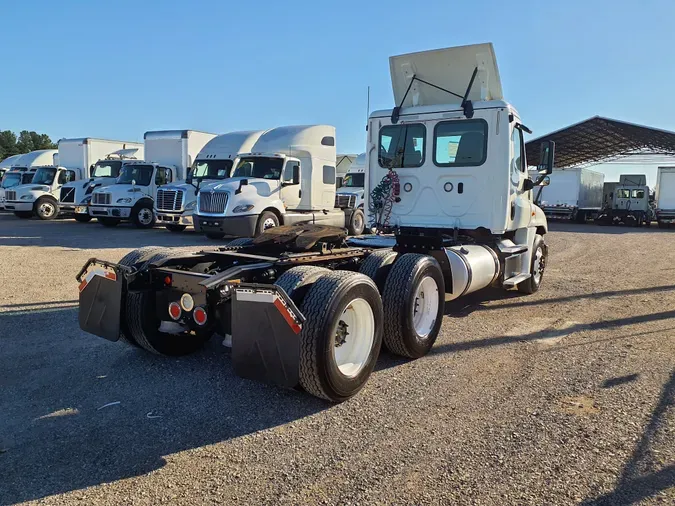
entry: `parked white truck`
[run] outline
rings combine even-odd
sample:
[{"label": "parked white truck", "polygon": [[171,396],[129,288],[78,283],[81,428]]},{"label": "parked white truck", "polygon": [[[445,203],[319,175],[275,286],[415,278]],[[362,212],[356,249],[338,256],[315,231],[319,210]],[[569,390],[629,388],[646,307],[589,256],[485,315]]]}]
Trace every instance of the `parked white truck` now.
[{"label": "parked white truck", "polygon": [[4,210],[6,201],[5,196],[5,192],[6,190],[20,185],[29,184],[33,178],[36,170],[35,168],[25,169],[27,168],[19,169],[10,169],[5,172],[0,183],[0,210]]},{"label": "parked white truck", "polygon": [[87,222],[91,220],[88,210],[88,205],[91,199],[91,194],[94,189],[113,184],[119,175],[123,161],[127,159],[143,159],[144,147],[142,143],[91,138],[75,138],[73,139],[61,139],[58,144],[59,152],[59,162],[61,166],[75,170],[80,168],[86,174],[85,181],[70,182],[62,187],[59,196],[59,207],[61,212],[74,213],[75,219],[79,222]]},{"label": "parked white truck", "polygon": [[570,220],[580,223],[595,219],[602,208],[604,177],[603,173],[584,168],[565,168],[563,169],[555,169],[550,175],[550,185],[539,189],[536,195],[536,201],[549,219]]},{"label": "parked white truck", "polygon": [[335,208],[357,208],[364,209],[365,199],[366,161],[366,153],[362,153],[355,158],[348,171],[343,177],[342,184],[336,191]]},{"label": "parked white truck", "polygon": [[660,228],[670,228],[675,222],[675,167],[658,167],[657,172],[657,180],[655,192],[655,211],[656,219]]},{"label": "parked white truck", "polygon": [[158,188],[184,178],[187,170],[196,156],[205,144],[216,135],[190,130],[171,130],[169,131],[149,131],[144,134],[144,151],[145,161],[125,161],[119,176],[114,184],[93,190],[88,210],[91,217],[96,217],[101,224],[110,227],[116,226],[122,221],[130,220],[137,228],[150,228],[155,224],[154,199]]},{"label": "parked white truck", "polygon": [[233,167],[237,165],[239,160],[238,155],[243,152],[249,153],[264,131],[241,131],[219,135],[208,141],[197,155],[187,178],[192,182],[181,181],[158,188],[155,200],[155,214],[158,222],[173,232],[181,232],[193,224],[192,217],[197,201],[197,194],[200,188],[214,182],[221,181],[230,177]]},{"label": "parked white truck", "polygon": [[621,175],[619,183],[604,183],[603,208],[596,219],[596,223],[603,225],[649,226],[654,217],[649,197],[650,190],[646,183],[646,175]]},{"label": "parked white truck", "polygon": [[[390,62],[396,108],[370,114],[367,144],[368,186],[378,202],[371,203],[382,228],[393,228],[397,234],[347,239],[343,228],[306,224],[268,229],[253,240],[240,240],[234,245],[191,252],[151,247],[132,251],[116,263],[91,258],[77,276],[79,284],[79,326],[85,331],[116,342],[122,335],[130,344],[158,354],[181,355],[198,350],[214,333],[231,336],[233,370],[241,376],[293,388],[299,386],[307,393],[338,403],[355,395],[366,383],[377,362],[382,343],[393,353],[413,360],[429,353],[437,338],[444,318],[446,298],[454,299],[489,286],[532,293],[540,288],[547,263],[547,217],[532,201],[532,189],[546,182],[554,163],[552,141],[543,142],[536,181],[529,178],[523,141],[524,127],[515,108],[505,101],[491,43],[392,57]],[[322,169],[335,159],[330,150],[332,127],[320,126],[294,130],[305,142],[291,153],[279,157],[277,146],[266,155],[254,155],[241,170],[296,186],[313,174],[319,184],[296,198],[318,199],[322,207],[331,207],[334,196],[334,172]],[[226,182],[228,192],[206,201],[211,205],[230,206],[229,197],[254,193],[252,178],[247,186],[239,176],[237,182]],[[276,133],[283,139],[292,132],[283,128]],[[254,205],[237,200],[236,206]]]},{"label": "parked white truck", "polygon": [[18,155],[13,155],[6,158],[0,161],[0,180],[3,178],[5,173],[10,169],[12,165],[16,164],[21,156],[21,154],[16,154]]},{"label": "parked white truck", "polygon": [[324,125],[278,127],[265,132],[254,145],[251,153],[240,154],[239,161],[230,179],[201,188],[199,192],[197,208],[193,216],[195,229],[206,234],[210,238],[219,239],[225,236],[253,237],[272,227],[302,223],[310,223],[346,227],[354,234],[362,234],[365,222],[363,211],[358,209],[338,209],[334,207],[335,200],[336,156],[334,127]]}]

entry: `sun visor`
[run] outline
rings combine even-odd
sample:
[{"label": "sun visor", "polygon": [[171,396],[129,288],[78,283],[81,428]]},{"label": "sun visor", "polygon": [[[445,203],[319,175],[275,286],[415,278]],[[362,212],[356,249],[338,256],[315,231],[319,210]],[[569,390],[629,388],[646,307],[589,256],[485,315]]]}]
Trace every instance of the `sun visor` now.
[{"label": "sun visor", "polygon": [[[403,107],[444,104],[461,104],[462,98],[466,91],[475,68],[479,68],[471,91],[468,97],[471,101],[492,100],[503,100],[502,88],[493,47],[491,43],[484,43],[408,54],[390,57],[390,70],[395,104]],[[413,76],[458,95],[453,95],[415,79],[403,103],[401,102],[407,91]]]}]

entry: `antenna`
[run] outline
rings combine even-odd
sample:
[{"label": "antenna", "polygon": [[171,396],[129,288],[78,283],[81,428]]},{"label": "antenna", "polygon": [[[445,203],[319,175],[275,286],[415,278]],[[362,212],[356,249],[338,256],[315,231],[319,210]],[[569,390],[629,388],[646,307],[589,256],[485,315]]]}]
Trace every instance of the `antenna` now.
[{"label": "antenna", "polygon": [[366,131],[368,131],[368,125],[370,106],[370,86],[368,86],[367,89],[367,106],[366,125]]}]

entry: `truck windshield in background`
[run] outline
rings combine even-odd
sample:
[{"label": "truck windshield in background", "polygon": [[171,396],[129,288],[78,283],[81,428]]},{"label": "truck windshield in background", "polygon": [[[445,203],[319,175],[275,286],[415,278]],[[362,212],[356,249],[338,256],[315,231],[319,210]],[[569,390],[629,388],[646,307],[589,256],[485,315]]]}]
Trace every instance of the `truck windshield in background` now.
[{"label": "truck windshield in background", "polygon": [[121,161],[98,161],[94,166],[91,172],[91,178],[108,177],[113,177],[117,178],[119,176],[122,163]]},{"label": "truck windshield in background", "polygon": [[36,184],[47,185],[51,185],[53,182],[57,172],[57,168],[38,168],[32,179],[32,183]]},{"label": "truck windshield in background", "polygon": [[213,159],[209,160],[196,160],[192,169],[192,178],[215,179],[225,179],[229,177],[233,164],[233,160],[220,160]]},{"label": "truck windshield in background", "polygon": [[22,184],[21,179],[21,174],[17,173],[10,173],[5,176],[0,186],[2,188],[10,188],[17,185]]},{"label": "truck windshield in background", "polygon": [[131,184],[135,181],[135,185],[147,186],[151,183],[154,170],[153,165],[139,165],[135,164],[131,165],[127,164],[122,169],[118,179],[117,180],[117,184]]},{"label": "truck windshield in background", "polygon": [[233,177],[245,177],[267,179],[273,179],[280,180],[283,163],[283,158],[261,157],[249,157],[241,159],[233,174]]},{"label": "truck windshield in background", "polygon": [[355,173],[351,174],[347,173],[344,179],[342,187],[357,188],[363,188],[365,185],[365,173]]}]

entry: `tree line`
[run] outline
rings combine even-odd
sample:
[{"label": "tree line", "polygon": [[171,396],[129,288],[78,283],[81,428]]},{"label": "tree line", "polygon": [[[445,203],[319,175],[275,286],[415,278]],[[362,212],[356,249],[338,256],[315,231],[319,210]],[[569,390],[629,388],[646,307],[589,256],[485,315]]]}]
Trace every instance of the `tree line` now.
[{"label": "tree line", "polygon": [[0,132],[0,161],[10,156],[27,153],[35,150],[50,149],[56,149],[57,145],[53,142],[49,136],[45,134],[39,134],[34,131],[21,131],[18,136],[13,132],[9,130],[4,130]]}]

